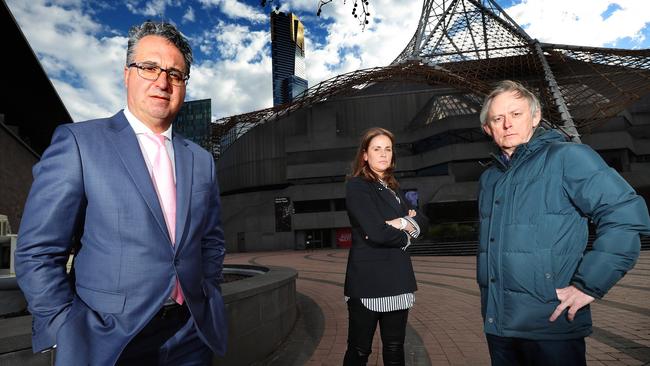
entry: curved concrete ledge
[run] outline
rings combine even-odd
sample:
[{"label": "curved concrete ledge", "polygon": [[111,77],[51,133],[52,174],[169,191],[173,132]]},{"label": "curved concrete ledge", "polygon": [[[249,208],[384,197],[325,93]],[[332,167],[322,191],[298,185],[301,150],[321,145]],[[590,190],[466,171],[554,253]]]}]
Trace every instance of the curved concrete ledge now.
[{"label": "curved concrete ledge", "polygon": [[[248,365],[264,360],[284,341],[294,327],[297,316],[295,281],[297,273],[294,269],[282,267],[264,267],[245,265],[227,266],[223,269],[225,273],[249,274],[254,276],[248,278],[223,284],[222,290],[228,318],[229,328],[228,352],[224,358],[215,359],[214,364],[231,366]],[[0,319],[0,365],[40,366],[52,365],[51,354],[33,355],[31,349],[31,315],[13,318]]]},{"label": "curved concrete ledge", "polygon": [[249,365],[263,360],[272,353],[286,338],[293,328],[297,317],[295,280],[298,274],[294,269],[283,267],[265,267],[246,265],[236,265],[224,267],[224,273],[249,273],[254,272],[258,274],[245,279],[223,284],[222,291],[227,313],[229,330],[228,351],[224,358],[217,358],[215,365],[226,365],[230,366]]},{"label": "curved concrete ledge", "polygon": [[18,288],[17,281],[15,275],[14,275],[2,274],[4,275],[0,275],[0,290],[17,290]]}]

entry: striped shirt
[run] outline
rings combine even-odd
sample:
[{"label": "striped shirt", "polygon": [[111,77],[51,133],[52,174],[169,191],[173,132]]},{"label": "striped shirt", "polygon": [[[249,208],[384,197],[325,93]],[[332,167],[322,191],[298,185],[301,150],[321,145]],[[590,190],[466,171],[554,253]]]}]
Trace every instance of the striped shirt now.
[{"label": "striped shirt", "polygon": [[408,221],[414,228],[414,230],[409,232],[410,231],[404,231],[407,235],[407,245],[401,248],[405,251],[411,244],[411,238],[416,239],[420,234],[420,229],[418,223],[411,217],[407,216],[403,218]]},{"label": "striped shirt", "polygon": [[406,294],[377,298],[361,298],[361,301],[364,306],[370,310],[377,312],[388,312],[392,311],[410,309],[413,305],[415,301],[414,293],[406,293]]},{"label": "striped shirt", "polygon": [[[415,298],[413,293],[407,293],[403,294],[376,298],[362,298],[360,299],[363,305],[369,310],[377,312],[386,312],[409,309],[414,305]],[[349,300],[349,296],[345,296],[345,302]]]}]

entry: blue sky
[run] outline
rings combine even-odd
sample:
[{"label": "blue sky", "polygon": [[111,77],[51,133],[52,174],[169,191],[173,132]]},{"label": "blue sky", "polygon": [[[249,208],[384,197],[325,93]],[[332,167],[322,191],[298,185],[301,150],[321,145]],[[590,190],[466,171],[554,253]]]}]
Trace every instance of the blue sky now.
[{"label": "blue sky", "polygon": [[[196,57],[187,91],[187,100],[211,98],[213,117],[219,118],[272,106],[269,13],[272,7],[261,8],[258,0],[30,0],[6,0],[13,14],[75,121],[111,115],[125,105],[125,95],[122,78],[128,28],[147,19],[171,21],[190,39]],[[274,0],[270,6],[281,5],[281,10],[295,12],[305,25],[307,74],[310,86],[339,74],[363,68],[388,65],[403,49],[416,29],[422,5],[420,0],[370,0],[370,23],[364,31],[351,15],[353,0],[335,0],[324,7],[321,17],[316,17],[317,0]],[[624,48],[650,48],[650,0],[497,0],[501,7],[533,37],[543,42]]]}]

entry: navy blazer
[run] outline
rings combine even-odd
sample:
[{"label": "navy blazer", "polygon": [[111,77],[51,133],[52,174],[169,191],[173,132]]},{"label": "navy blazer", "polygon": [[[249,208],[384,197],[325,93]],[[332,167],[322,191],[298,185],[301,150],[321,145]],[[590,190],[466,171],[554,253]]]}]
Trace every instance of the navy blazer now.
[{"label": "navy blazer", "polygon": [[390,296],[413,292],[418,290],[409,254],[401,248],[407,245],[406,233],[385,223],[385,221],[407,216],[409,208],[418,212],[414,219],[418,224],[422,233],[427,231],[428,220],[415,207],[411,207],[400,189],[396,192],[401,199],[399,204],[392,192],[376,181],[367,181],[359,177],[351,177],[346,184],[346,205],[352,230],[352,246],[349,253],[345,283],[345,295],[354,298],[373,298]]},{"label": "navy blazer", "polygon": [[[224,254],[224,238],[220,220],[220,204],[215,167],[212,156],[208,152],[177,134],[173,134],[177,191],[176,242],[172,245],[157,195],[135,134],[123,113],[119,112],[110,118],[58,126],[51,144],[33,170],[35,179],[28,198],[20,228],[15,256],[15,269],[18,282],[28,302],[33,318],[33,350],[37,352],[57,344],[56,365],[113,365],[128,342],[149,322],[169,297],[178,276],[185,299],[201,338],[218,354],[226,353],[226,325],[223,302],[218,285],[221,279]],[[65,265],[76,234],[80,239],[73,265],[74,276],[66,275]]]}]

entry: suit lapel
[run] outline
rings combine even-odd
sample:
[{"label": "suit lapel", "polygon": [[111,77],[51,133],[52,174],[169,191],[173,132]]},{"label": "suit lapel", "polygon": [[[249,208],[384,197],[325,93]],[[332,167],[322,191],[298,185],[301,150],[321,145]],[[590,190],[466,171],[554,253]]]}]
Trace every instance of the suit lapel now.
[{"label": "suit lapel", "polygon": [[404,212],[408,212],[411,209],[409,204],[404,195],[404,194],[401,189],[398,189],[396,193],[399,196],[400,200],[399,206],[400,206],[402,211]]},{"label": "suit lapel", "polygon": [[150,210],[163,234],[169,239],[169,235],[166,226],[161,207],[145,162],[136,136],[122,112],[120,112],[112,117],[109,126],[108,138],[114,143],[117,153],[136,186]]},{"label": "suit lapel", "polygon": [[398,216],[401,216],[403,213],[399,203],[396,199],[394,194],[388,189],[384,187],[381,183],[377,182],[373,182],[373,187],[377,190],[380,197],[395,211]]},{"label": "suit lapel", "polygon": [[175,230],[176,234],[175,243],[175,251],[183,242],[183,236],[185,235],[186,221],[188,216],[191,192],[193,169],[193,155],[183,138],[174,133],[173,138],[174,153],[176,176],[176,195],[177,199],[176,216],[176,226]]}]

